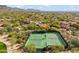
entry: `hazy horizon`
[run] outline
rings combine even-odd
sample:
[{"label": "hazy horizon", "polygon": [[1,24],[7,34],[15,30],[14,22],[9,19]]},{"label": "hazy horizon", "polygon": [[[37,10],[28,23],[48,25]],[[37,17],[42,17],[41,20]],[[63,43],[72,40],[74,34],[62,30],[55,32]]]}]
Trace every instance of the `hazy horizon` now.
[{"label": "hazy horizon", "polygon": [[45,11],[79,11],[79,5],[7,5],[7,6],[15,8],[26,9],[32,9]]}]

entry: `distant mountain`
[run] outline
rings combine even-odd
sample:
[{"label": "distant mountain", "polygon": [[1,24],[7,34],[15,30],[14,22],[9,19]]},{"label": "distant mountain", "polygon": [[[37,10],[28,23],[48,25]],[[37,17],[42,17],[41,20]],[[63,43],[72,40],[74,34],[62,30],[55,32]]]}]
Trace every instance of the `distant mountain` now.
[{"label": "distant mountain", "polygon": [[0,5],[0,8],[6,8],[8,6],[4,5]]},{"label": "distant mountain", "polygon": [[26,9],[26,11],[37,12],[41,11],[40,10],[30,9]]},{"label": "distant mountain", "polygon": [[33,9],[23,9],[15,7],[11,7],[4,5],[0,5],[0,11],[4,11],[2,10],[9,11],[15,11],[28,12],[60,12],[58,13],[64,12],[68,12],[69,13],[70,12],[76,15],[77,16],[79,16],[79,12],[75,11],[76,12],[70,11],[45,11]]},{"label": "distant mountain", "polygon": [[15,8],[9,7],[5,5],[0,5],[0,11],[5,11],[3,10],[8,11],[26,11],[23,9]]},{"label": "distant mountain", "polygon": [[0,5],[0,10],[4,9],[3,10],[15,11],[19,11],[30,12],[39,12],[41,10],[29,9],[21,9],[16,7],[12,8],[14,7],[9,7],[5,5]]}]

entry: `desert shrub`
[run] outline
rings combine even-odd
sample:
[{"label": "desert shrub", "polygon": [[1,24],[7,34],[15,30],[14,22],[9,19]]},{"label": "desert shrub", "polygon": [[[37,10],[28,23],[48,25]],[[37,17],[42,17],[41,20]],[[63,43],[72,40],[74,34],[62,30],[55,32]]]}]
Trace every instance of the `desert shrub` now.
[{"label": "desert shrub", "polygon": [[4,31],[7,32],[11,32],[12,31],[12,27],[10,26],[6,26],[5,28],[4,26]]},{"label": "desert shrub", "polygon": [[77,38],[73,38],[73,40],[72,38],[70,42],[71,44],[71,45],[75,47],[79,47],[79,40]]},{"label": "desert shrub", "polygon": [[10,32],[8,37],[9,41],[13,44],[18,43],[24,43],[27,38],[27,35],[25,31],[18,31],[20,32],[12,31],[14,32]]},{"label": "desert shrub", "polygon": [[0,53],[6,53],[7,52],[7,48],[5,44],[1,42],[0,43]]},{"label": "desert shrub", "polygon": [[18,35],[17,33],[18,38],[17,36],[18,42],[19,43],[25,43],[23,42],[27,41],[28,35],[29,34],[24,31],[19,31]]},{"label": "desert shrub", "polygon": [[58,24],[56,24],[53,26],[59,29],[60,27],[60,25]]},{"label": "desert shrub", "polygon": [[79,27],[79,24],[74,24],[70,26],[73,27],[77,29],[78,31]]},{"label": "desert shrub", "polygon": [[35,53],[36,52],[36,48],[34,44],[30,44],[25,47],[25,51],[31,53]]},{"label": "desert shrub", "polygon": [[73,30],[72,33],[73,36],[76,36],[76,30]]},{"label": "desert shrub", "polygon": [[4,30],[2,29],[0,29],[0,34],[1,36],[4,32]]},{"label": "desert shrub", "polygon": [[59,30],[55,27],[51,27],[51,30]]},{"label": "desert shrub", "polygon": [[79,52],[79,48],[77,47],[75,48],[71,48],[71,50],[69,50],[73,53],[78,53]]},{"label": "desert shrub", "polygon": [[27,28],[30,30],[36,29],[35,28],[35,24],[29,24]]},{"label": "desert shrub", "polygon": [[64,47],[62,46],[51,46],[51,52],[56,53],[63,51],[64,51]]},{"label": "desert shrub", "polygon": [[17,43],[18,39],[18,33],[14,31],[15,32],[10,32],[8,36],[9,41],[13,44]]}]

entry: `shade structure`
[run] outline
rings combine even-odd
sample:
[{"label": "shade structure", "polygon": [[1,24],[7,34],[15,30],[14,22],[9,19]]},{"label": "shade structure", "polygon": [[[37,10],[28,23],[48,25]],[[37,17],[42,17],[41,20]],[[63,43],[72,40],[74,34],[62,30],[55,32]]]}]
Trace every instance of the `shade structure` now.
[{"label": "shade structure", "polygon": [[7,52],[7,48],[5,44],[1,42],[0,43],[0,53],[6,53]]},{"label": "shade structure", "polygon": [[28,45],[34,45],[37,49],[41,49],[52,45],[55,46],[60,46],[67,47],[68,45],[60,33],[61,32],[55,31],[37,31],[33,32],[30,34],[28,39],[25,45],[26,48]]}]

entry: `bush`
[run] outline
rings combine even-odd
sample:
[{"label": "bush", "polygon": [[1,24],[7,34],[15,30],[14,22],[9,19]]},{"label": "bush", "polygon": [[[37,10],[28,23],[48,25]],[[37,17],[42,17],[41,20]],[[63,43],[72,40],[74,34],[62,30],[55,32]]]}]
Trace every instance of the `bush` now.
[{"label": "bush", "polygon": [[70,26],[73,27],[77,29],[78,31],[79,27],[79,24],[74,24]]},{"label": "bush", "polygon": [[64,47],[62,46],[51,46],[51,52],[56,53],[63,51],[64,51]]},{"label": "bush", "polygon": [[71,45],[73,45],[75,47],[79,47],[79,40],[77,38],[73,38],[72,40],[71,38]]},{"label": "bush", "polygon": [[51,30],[59,30],[55,27],[51,27]]},{"label": "bush", "polygon": [[9,33],[8,37],[9,41],[13,44],[17,43],[18,39],[19,41],[18,37],[18,33],[14,31],[14,32]]},{"label": "bush", "polygon": [[36,52],[36,48],[34,44],[30,44],[25,47],[25,51],[31,53],[35,53]]},{"label": "bush", "polygon": [[12,31],[12,27],[10,26],[6,26],[5,28],[4,26],[4,31],[7,32],[11,32]]},{"label": "bush", "polygon": [[3,29],[0,29],[0,35],[3,35],[4,31]]},{"label": "bush", "polygon": [[75,48],[71,48],[71,52],[76,53],[78,53],[79,52],[79,48],[77,47]]},{"label": "bush", "polygon": [[7,52],[7,48],[5,44],[1,42],[0,43],[0,53],[6,53]]}]

